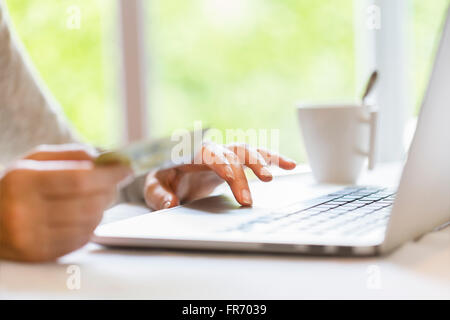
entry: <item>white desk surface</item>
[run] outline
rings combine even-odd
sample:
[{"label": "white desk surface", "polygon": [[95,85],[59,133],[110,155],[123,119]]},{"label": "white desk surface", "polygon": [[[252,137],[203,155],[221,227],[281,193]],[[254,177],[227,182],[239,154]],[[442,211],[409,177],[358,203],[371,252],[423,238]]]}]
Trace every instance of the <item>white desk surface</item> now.
[{"label": "white desk surface", "polygon": [[[52,263],[38,264],[25,264],[0,261],[0,298],[6,299],[25,298],[39,298],[78,299],[82,298],[131,299],[279,299],[354,298],[358,299],[399,298],[431,298],[450,299],[450,227],[427,235],[419,241],[408,243],[390,255],[376,258],[357,258],[311,257],[261,254],[212,253],[150,250],[108,249],[91,244]],[[362,179],[364,183],[372,183],[391,178],[394,169],[385,167]],[[67,282],[70,276],[67,272],[70,265],[78,265],[80,272],[80,288],[73,290],[68,289]],[[306,174],[292,176],[293,181],[303,185],[312,178]]]}]

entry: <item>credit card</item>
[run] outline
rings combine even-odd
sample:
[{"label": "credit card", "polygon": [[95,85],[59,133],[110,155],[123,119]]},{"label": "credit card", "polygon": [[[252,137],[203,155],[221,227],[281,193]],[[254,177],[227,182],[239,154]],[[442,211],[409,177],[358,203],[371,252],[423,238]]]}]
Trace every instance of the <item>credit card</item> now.
[{"label": "credit card", "polygon": [[100,166],[104,165],[121,164],[131,167],[136,175],[144,174],[155,168],[164,169],[192,162],[195,155],[201,150],[204,133],[209,129],[192,131],[181,134],[175,136],[162,138],[153,140],[147,140],[136,142],[119,149],[102,152],[94,161],[95,164]]}]

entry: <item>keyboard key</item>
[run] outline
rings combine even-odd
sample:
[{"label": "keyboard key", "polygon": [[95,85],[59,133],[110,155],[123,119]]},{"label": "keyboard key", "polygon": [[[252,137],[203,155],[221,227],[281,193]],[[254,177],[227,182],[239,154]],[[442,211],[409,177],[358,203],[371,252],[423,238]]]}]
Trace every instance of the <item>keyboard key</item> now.
[{"label": "keyboard key", "polygon": [[260,217],[237,226],[234,228],[229,228],[224,231],[238,231],[263,233],[286,232],[302,232],[318,234],[322,234],[327,232],[338,233],[344,235],[363,235],[386,226],[389,218],[392,205],[395,194],[390,190],[382,189],[378,189],[370,187],[366,188],[357,187],[355,188],[347,188],[338,192],[314,199],[293,204],[275,211],[265,216]]}]

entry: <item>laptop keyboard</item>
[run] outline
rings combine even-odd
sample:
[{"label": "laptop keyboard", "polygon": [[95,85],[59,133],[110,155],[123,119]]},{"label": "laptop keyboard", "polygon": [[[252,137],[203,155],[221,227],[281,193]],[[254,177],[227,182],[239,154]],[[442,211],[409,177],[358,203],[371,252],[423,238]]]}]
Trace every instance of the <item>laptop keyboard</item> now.
[{"label": "laptop keyboard", "polygon": [[226,231],[273,233],[305,233],[319,235],[332,233],[344,236],[361,236],[375,231],[382,230],[386,227],[395,196],[395,191],[385,188],[363,187],[350,187],[328,195],[292,205],[233,227]]}]

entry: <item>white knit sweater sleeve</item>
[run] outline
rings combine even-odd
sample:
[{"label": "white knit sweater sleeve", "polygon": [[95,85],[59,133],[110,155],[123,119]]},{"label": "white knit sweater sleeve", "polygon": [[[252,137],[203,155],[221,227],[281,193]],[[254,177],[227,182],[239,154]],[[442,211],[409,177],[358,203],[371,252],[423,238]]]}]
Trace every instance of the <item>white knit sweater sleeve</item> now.
[{"label": "white knit sweater sleeve", "polygon": [[38,76],[11,28],[8,15],[4,3],[0,0],[0,164],[5,164],[17,158],[39,144],[56,144],[76,142],[77,138],[64,117],[60,107],[49,93]]},{"label": "white knit sweater sleeve", "polygon": [[[26,53],[11,27],[5,3],[0,0],[0,169],[21,156],[41,144],[59,144],[81,142],[71,127],[64,115],[60,106],[52,96],[39,77]],[[143,202],[143,193],[144,177],[140,177],[121,191],[120,196],[121,201]]]}]

